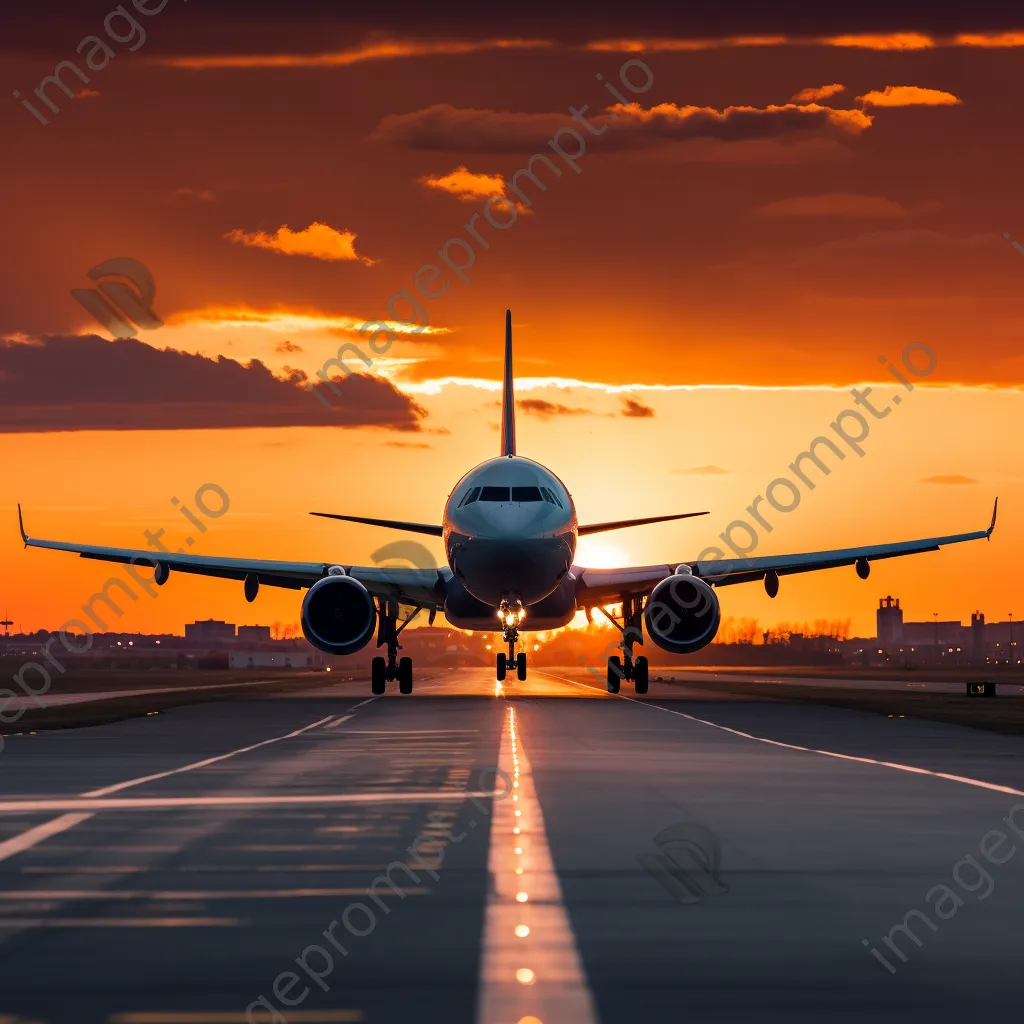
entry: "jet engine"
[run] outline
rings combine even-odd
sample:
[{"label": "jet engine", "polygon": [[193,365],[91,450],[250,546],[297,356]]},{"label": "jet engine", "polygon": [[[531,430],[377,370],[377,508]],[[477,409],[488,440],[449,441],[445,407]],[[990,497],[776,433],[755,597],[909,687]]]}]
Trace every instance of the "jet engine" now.
[{"label": "jet engine", "polygon": [[331,575],[317,581],[308,591],[303,601],[301,613],[301,626],[306,639],[320,650],[333,655],[349,655],[363,648],[373,636],[377,621],[377,611],[371,596],[359,581],[345,575]]},{"label": "jet engine", "polygon": [[651,593],[644,610],[644,621],[650,639],[662,649],[677,654],[693,653],[703,648],[714,639],[720,624],[720,604],[712,587],[699,578],[689,574],[677,573],[658,584]]}]

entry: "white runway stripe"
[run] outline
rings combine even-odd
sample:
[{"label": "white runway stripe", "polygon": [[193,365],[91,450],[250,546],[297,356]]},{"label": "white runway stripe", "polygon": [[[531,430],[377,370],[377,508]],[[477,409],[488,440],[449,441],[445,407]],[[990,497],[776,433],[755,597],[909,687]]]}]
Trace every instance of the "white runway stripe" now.
[{"label": "white runway stripe", "polygon": [[91,813],[67,813],[60,817],[30,829],[12,838],[0,843],[0,862],[34,846],[52,836],[69,829],[91,817]]},{"label": "white runway stripe", "polygon": [[[617,698],[665,712],[742,738],[785,749],[816,754],[837,759],[873,765],[910,773],[938,778],[1009,795],[1024,796],[1024,790],[949,773],[941,772],[910,765],[789,743],[755,735],[652,703],[618,694]],[[580,686],[588,686],[583,683],[574,683]]]},{"label": "white runway stripe", "polygon": [[488,866],[490,881],[486,910],[476,1024],[596,1024],[597,1017],[548,846],[542,810],[533,785],[529,762],[524,752],[514,707],[509,708],[501,744],[498,766],[514,780],[512,798],[494,799]]},{"label": "white runway stripe", "polygon": [[[399,803],[416,803],[491,798],[493,793],[482,791],[439,790],[435,791],[378,792],[315,795],[303,794],[175,797],[57,798],[28,799],[0,801],[0,812],[82,811],[127,810],[201,809],[206,807],[324,805]],[[28,836],[33,832],[55,825],[56,820],[6,842],[13,843]],[[55,831],[61,831],[78,822],[72,822]],[[42,835],[28,845],[33,845],[47,835]]]},{"label": "white runway stripe", "polygon": [[173,769],[141,777],[85,793],[84,797],[103,797],[127,788],[205,767],[244,753],[252,751],[283,740],[296,737],[327,722],[333,716],[328,716],[294,731],[216,756]]},{"label": "white runway stripe", "polygon": [[[176,769],[138,778],[114,785],[90,791],[77,798],[61,801],[40,802],[53,805],[32,807],[30,803],[26,803],[25,810],[61,810],[80,811],[85,810],[80,801],[84,798],[99,798],[136,785],[199,768],[260,747],[299,735],[321,724],[328,719],[321,719],[298,730],[212,758],[186,765]],[[29,849],[53,835],[69,829],[91,817],[90,813],[74,813],[63,815],[0,843],[0,861]]]},{"label": "white runway stripe", "polygon": [[339,717],[333,721],[328,722],[324,727],[328,729],[333,729],[354,717],[352,714],[340,717]]}]

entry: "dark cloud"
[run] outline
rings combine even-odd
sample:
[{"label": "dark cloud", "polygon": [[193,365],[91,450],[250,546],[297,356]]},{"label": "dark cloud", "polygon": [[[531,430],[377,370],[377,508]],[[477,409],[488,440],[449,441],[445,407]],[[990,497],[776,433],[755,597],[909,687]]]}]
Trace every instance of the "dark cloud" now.
[{"label": "dark cloud", "polygon": [[[1000,0],[874,0],[792,0],[783,7],[756,0],[733,0],[728,4],[681,5],[663,0],[635,0],[627,5],[602,2],[592,6],[536,0],[520,0],[511,11],[464,0],[451,0],[440,8],[408,0],[386,0],[369,5],[339,5],[336,0],[295,0],[283,6],[279,0],[204,0],[202,7],[180,0],[170,0],[160,14],[144,19],[149,36],[145,54],[174,52],[323,51],[325,39],[342,47],[372,36],[470,38],[493,34],[514,37],[543,36],[571,44],[609,36],[683,35],[694,38],[748,34],[809,34],[862,31],[915,31],[935,33],[1019,28],[1019,6]],[[50,0],[44,5],[26,5],[5,10],[4,50],[62,53],[84,36],[102,30],[102,19],[115,3],[91,9],[79,0]]]},{"label": "dark cloud", "polygon": [[[831,127],[854,134],[870,126],[871,118],[858,110],[840,110],[813,104],[782,104],[762,108],[733,106],[720,110],[704,107],[685,107],[667,103],[651,108],[590,116],[589,120],[599,135],[589,143],[603,149],[642,148],[701,138],[735,141],[776,137],[796,131],[810,131]],[[549,152],[548,143],[558,130],[572,123],[565,113],[530,113],[461,108],[443,102],[408,113],[384,116],[370,136],[374,140],[413,149],[458,152],[514,153],[535,150]],[[571,139],[563,138],[562,145],[570,152],[574,151]]]},{"label": "dark cloud", "polygon": [[654,409],[632,398],[623,397],[624,406],[622,413],[623,416],[635,418],[649,418],[654,417],[655,413]]},{"label": "dark cloud", "polygon": [[94,430],[183,429],[288,426],[370,426],[417,431],[425,410],[382,378],[356,375],[338,383],[339,396],[320,383],[316,389],[330,402],[329,408],[301,384],[301,374],[283,381],[256,359],[245,365],[221,356],[215,359],[171,350],[159,350],[132,338],[109,342],[94,335],[48,337],[31,342],[0,341],[0,432],[11,433]]},{"label": "dark cloud", "polygon": [[275,347],[275,352],[283,354],[290,353],[300,353],[304,351],[302,347],[288,340],[284,340]]},{"label": "dark cloud", "polygon": [[541,399],[524,399],[517,402],[518,408],[523,412],[543,418],[550,418],[554,416],[577,415],[593,415],[593,411],[582,407],[570,407],[560,403],[555,403]]}]

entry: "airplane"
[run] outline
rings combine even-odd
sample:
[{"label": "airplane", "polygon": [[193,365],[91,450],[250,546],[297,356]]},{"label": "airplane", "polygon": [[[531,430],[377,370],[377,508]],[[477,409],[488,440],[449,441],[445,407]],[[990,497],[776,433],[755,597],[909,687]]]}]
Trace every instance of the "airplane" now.
[{"label": "airplane", "polygon": [[[384,694],[387,682],[397,680],[400,694],[413,692],[412,659],[398,656],[400,633],[419,612],[427,611],[431,625],[438,611],[456,628],[487,631],[499,626],[507,651],[496,655],[496,676],[500,682],[512,670],[521,681],[527,678],[526,653],[514,653],[522,631],[550,630],[567,625],[579,609],[597,609],[621,633],[620,653],[607,658],[607,690],[617,694],[623,679],[631,681],[637,695],[648,692],[648,659],[634,654],[634,644],[644,645],[643,630],[656,646],[675,654],[692,654],[713,641],[722,614],[717,592],[723,586],[762,580],[769,597],[777,596],[780,576],[850,565],[866,580],[873,560],[937,550],[942,546],[991,537],[996,523],[998,497],[987,530],[888,544],[787,555],[667,562],[649,566],[603,569],[580,567],[574,562],[577,537],[709,514],[693,512],[580,525],[571,495],[562,481],[542,464],[516,454],[511,312],[506,310],[500,455],[472,468],[451,490],[439,525],[321,512],[312,515],[443,538],[448,565],[437,569],[358,566],[332,562],[294,562],[179,554],[78,544],[28,537],[18,505],[19,525],[24,545],[72,552],[86,558],[154,566],[156,584],[164,585],[173,571],[244,581],[244,596],[252,603],[261,585],[306,590],[301,609],[301,627],[310,644],[331,655],[351,655],[373,639],[388,652],[371,660],[371,693]],[[618,619],[606,609],[608,605],[621,605]]]}]

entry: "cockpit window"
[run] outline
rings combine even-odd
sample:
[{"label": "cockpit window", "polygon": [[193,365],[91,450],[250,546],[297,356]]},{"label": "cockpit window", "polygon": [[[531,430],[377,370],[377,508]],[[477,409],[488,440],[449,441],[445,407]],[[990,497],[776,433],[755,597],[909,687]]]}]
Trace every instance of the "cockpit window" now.
[{"label": "cockpit window", "polygon": [[561,508],[562,504],[553,491],[547,488],[542,488],[545,498],[545,499]]},{"label": "cockpit window", "polygon": [[477,501],[479,497],[481,489],[479,486],[471,489],[463,499],[459,506],[460,507]]},{"label": "cockpit window", "polygon": [[481,488],[479,500],[486,502],[510,502],[510,487],[485,486]]},{"label": "cockpit window", "polygon": [[539,488],[534,486],[511,487],[511,500],[515,502],[541,502],[543,499]]}]

